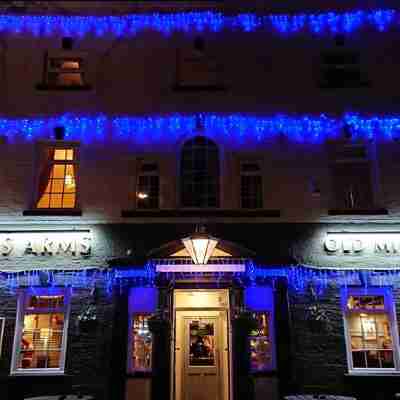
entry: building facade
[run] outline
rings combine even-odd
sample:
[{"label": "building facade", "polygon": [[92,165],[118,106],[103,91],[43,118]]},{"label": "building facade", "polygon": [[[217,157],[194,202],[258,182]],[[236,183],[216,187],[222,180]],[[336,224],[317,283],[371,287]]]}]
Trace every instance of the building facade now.
[{"label": "building facade", "polygon": [[43,395],[88,394],[99,399],[142,399],[199,400],[279,399],[294,393],[351,395],[359,399],[394,399],[400,377],[400,350],[398,318],[400,311],[400,192],[398,188],[400,121],[397,103],[397,44],[400,13],[391,2],[334,4],[243,2],[57,2],[2,2],[0,18],[0,166],[0,385],[6,399],[21,399]]}]

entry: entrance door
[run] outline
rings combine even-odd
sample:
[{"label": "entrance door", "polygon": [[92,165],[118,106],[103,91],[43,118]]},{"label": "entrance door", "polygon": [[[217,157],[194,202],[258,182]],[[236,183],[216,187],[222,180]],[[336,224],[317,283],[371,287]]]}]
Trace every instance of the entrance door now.
[{"label": "entrance door", "polygon": [[220,349],[221,336],[220,331],[220,322],[219,317],[199,317],[194,316],[190,317],[184,317],[184,334],[183,365],[183,400],[221,400],[220,395],[221,370]]},{"label": "entrance door", "polygon": [[[199,302],[195,303],[196,291],[192,291],[193,302],[185,298],[184,304],[192,307],[183,309],[176,308],[175,317],[175,373],[174,377],[175,387],[175,400],[229,400],[229,380],[228,313],[228,308],[222,308],[221,302],[214,304],[221,306],[217,308],[201,306],[201,296],[205,297],[210,294],[204,292],[197,297]],[[209,298],[206,305],[212,305]],[[191,308],[198,304],[199,308]],[[222,296],[218,293],[223,302]]]}]

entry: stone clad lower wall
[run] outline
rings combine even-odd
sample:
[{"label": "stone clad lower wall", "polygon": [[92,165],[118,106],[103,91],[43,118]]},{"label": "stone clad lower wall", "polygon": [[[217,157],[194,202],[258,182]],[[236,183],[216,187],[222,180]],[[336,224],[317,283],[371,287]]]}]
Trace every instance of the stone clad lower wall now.
[{"label": "stone clad lower wall", "polygon": [[[113,365],[116,361],[113,352],[113,328],[115,317],[115,304],[117,297],[113,294],[108,294],[105,289],[104,282],[100,281],[95,283],[99,289],[96,305],[98,324],[87,328],[77,323],[77,317],[84,307],[91,299],[91,288],[77,289],[72,290],[70,317],[69,321],[65,370],[66,374],[65,385],[71,387],[71,391],[77,392],[82,391],[96,393],[99,399],[107,398]],[[17,307],[17,295],[1,288],[0,293],[0,316],[4,316],[6,320],[2,353],[0,360],[0,387],[8,386],[14,338]],[[41,393],[44,389],[41,382],[36,385],[33,379],[31,387],[22,389],[28,393]],[[118,356],[124,358],[125,353]]]}]

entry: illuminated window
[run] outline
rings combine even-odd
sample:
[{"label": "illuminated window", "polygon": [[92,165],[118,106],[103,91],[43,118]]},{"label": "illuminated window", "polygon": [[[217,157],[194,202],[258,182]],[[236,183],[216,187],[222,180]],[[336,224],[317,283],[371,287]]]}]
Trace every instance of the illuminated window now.
[{"label": "illuminated window", "polygon": [[388,289],[377,290],[379,289],[362,290],[350,289],[343,292],[343,303],[345,310],[345,323],[349,371],[355,373],[370,370],[380,372],[387,370],[399,370],[398,353],[398,339],[397,326],[391,294]]},{"label": "illuminated window", "polygon": [[67,147],[48,147],[45,149],[44,160],[42,160],[41,168],[39,172],[38,187],[38,199],[35,207],[41,209],[67,209],[76,208],[77,186],[76,180],[77,172],[77,148]]},{"label": "illuminated window", "polygon": [[81,87],[85,86],[85,61],[83,57],[77,56],[71,56],[70,54],[65,56],[53,56],[49,55],[46,60],[45,85],[56,88],[62,88]]},{"label": "illuminated window", "polygon": [[249,336],[250,344],[251,370],[255,372],[258,371],[271,370],[273,367],[273,349],[271,333],[271,314],[267,312],[254,312],[253,316],[258,322],[258,328],[250,333],[250,338]]},{"label": "illuminated window", "polygon": [[148,325],[148,321],[149,315],[138,314],[132,316],[132,345],[131,354],[132,358],[131,363],[133,372],[147,372],[151,371],[152,343],[152,335],[149,329]]},{"label": "illuminated window", "polygon": [[257,328],[250,333],[249,337],[251,370],[255,372],[272,370],[276,368],[276,354],[275,347],[274,324],[274,297],[272,288],[268,286],[252,286],[245,289],[245,304],[247,309],[251,312],[253,317],[257,320]]},{"label": "illuminated window", "polygon": [[134,287],[130,289],[128,310],[129,310],[128,346],[127,369],[128,373],[135,374],[147,373],[151,372],[152,366],[152,335],[149,328],[149,318],[156,310],[158,302],[158,292],[157,288],[151,287]]},{"label": "illuminated window", "polygon": [[69,308],[69,292],[51,289],[36,289],[35,292],[31,291],[26,291],[22,293],[19,299],[18,310],[18,317],[14,342],[14,350],[12,364],[12,373],[46,372],[64,372],[66,342]]},{"label": "illuminated window", "polygon": [[187,141],[183,147],[181,157],[181,202],[183,207],[219,207],[219,154],[217,145],[212,141],[205,137],[198,136]]},{"label": "illuminated window", "polygon": [[159,176],[158,165],[155,163],[140,163],[139,168],[137,179],[137,189],[136,196],[137,208],[144,209],[150,209],[159,208]]},{"label": "illuminated window", "polygon": [[259,162],[241,162],[241,207],[251,209],[262,208],[263,204],[262,170]]}]

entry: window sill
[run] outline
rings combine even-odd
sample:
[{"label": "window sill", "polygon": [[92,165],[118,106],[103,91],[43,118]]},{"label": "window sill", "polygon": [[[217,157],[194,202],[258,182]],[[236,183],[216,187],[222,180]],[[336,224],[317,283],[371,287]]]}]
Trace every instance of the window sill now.
[{"label": "window sill", "polygon": [[36,90],[43,91],[63,91],[65,92],[88,91],[92,90],[92,86],[90,85],[65,86],[53,85],[41,84],[37,84],[36,86]]},{"label": "window sill", "polygon": [[394,377],[398,378],[400,375],[400,371],[393,371],[389,372],[389,371],[380,372],[376,371],[366,372],[352,372],[345,373],[345,377],[350,377],[348,378],[355,377]]},{"label": "window sill", "polygon": [[328,215],[367,215],[365,216],[372,215],[388,215],[388,210],[383,208],[373,208],[369,209],[332,209],[328,210]]},{"label": "window sill", "polygon": [[246,210],[236,209],[165,209],[161,210],[123,210],[121,213],[121,217],[126,218],[165,218],[188,217],[214,217],[237,218],[246,218],[250,217],[265,218],[279,218],[281,215],[281,211],[274,209]]},{"label": "window sill", "polygon": [[30,209],[28,210],[24,210],[23,212],[23,216],[82,216],[82,210],[78,209]]},{"label": "window sill", "polygon": [[26,372],[22,371],[18,371],[12,372],[10,373],[9,377],[22,377],[26,376],[27,377],[32,377],[37,376],[35,377],[52,376],[67,376],[64,371],[60,371],[60,370],[55,371],[40,369],[42,370],[36,371],[31,370]]}]

